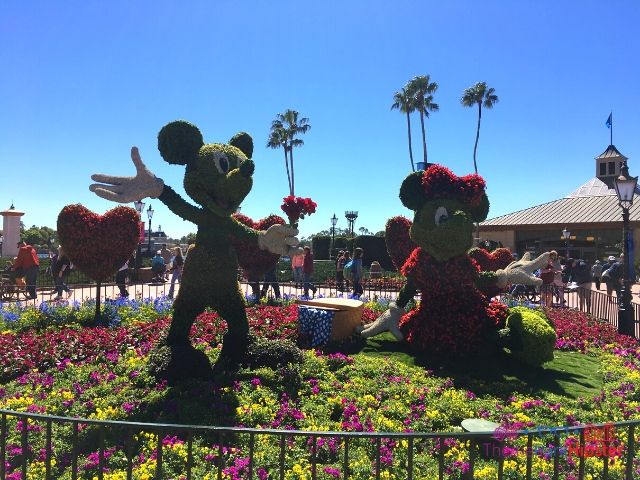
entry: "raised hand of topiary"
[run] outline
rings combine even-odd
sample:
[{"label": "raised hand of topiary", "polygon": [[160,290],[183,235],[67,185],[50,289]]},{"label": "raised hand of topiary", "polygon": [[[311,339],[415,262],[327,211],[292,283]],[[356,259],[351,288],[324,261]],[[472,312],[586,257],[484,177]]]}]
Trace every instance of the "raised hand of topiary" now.
[{"label": "raised hand of topiary", "polygon": [[[490,283],[494,288],[516,279],[519,283],[536,284],[539,280],[531,273],[548,258],[544,255],[536,259],[508,263],[502,251],[494,257],[474,252],[480,261],[486,261],[485,268],[502,267],[492,271],[481,272],[480,264],[467,253],[472,245],[474,222],[485,220],[489,207],[484,180],[478,175],[457,176],[445,167],[433,164],[426,171],[412,173],[404,180],[400,189],[400,198],[404,206],[414,211],[413,222],[398,216],[388,222],[386,236],[389,253],[406,278],[406,282],[396,302],[397,308],[404,309],[419,290],[423,298],[418,307],[401,316],[385,314],[369,328],[364,328],[363,336],[368,336],[385,329],[401,332],[407,342],[417,348],[447,355],[460,355],[480,350],[481,343],[490,337],[497,338],[496,329],[505,324],[506,312],[492,307],[485,296],[478,288],[479,277],[487,288]],[[496,312],[500,313],[505,318],[496,318]],[[412,251],[409,247],[412,243],[416,246]]]},{"label": "raised hand of topiary", "polygon": [[226,144],[204,144],[202,135],[196,126],[184,121],[175,121],[162,128],[158,135],[158,148],[164,160],[171,164],[186,166],[183,184],[187,194],[198,206],[189,203],[148,169],[141,160],[137,147],[132,148],[131,154],[136,170],[135,177],[127,177],[98,174],[91,176],[98,183],[90,186],[90,190],[109,200],[125,203],[148,197],[156,197],[178,216],[197,225],[198,229],[195,245],[190,248],[184,266],[180,289],[175,301],[173,317],[167,338],[159,348],[163,350],[163,362],[158,374],[172,381],[188,377],[207,377],[211,372],[211,367],[204,353],[193,348],[189,339],[189,332],[197,315],[209,307],[217,311],[229,324],[217,366],[228,368],[237,366],[246,352],[248,328],[244,300],[237,282],[238,261],[232,242],[240,241],[280,254],[297,250],[297,229],[284,225],[273,225],[263,233],[237,222],[232,216],[252,188],[252,175],[254,170],[252,138],[246,133],[238,133]]}]

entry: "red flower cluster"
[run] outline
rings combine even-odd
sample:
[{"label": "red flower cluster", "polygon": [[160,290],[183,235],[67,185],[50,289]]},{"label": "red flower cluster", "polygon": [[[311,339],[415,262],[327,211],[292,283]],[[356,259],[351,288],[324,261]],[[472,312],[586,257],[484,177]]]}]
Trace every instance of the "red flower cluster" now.
[{"label": "red flower cluster", "polygon": [[[233,238],[231,240],[238,257],[238,262],[249,280],[256,280],[261,279],[267,271],[278,263],[279,255],[260,249],[255,245]],[[271,215],[255,223],[250,217],[237,213],[232,215],[237,221],[254,229],[263,231],[276,224],[284,224],[285,220],[276,215]]]},{"label": "red flower cluster", "polygon": [[461,177],[457,176],[447,168],[436,164],[430,166],[424,173],[422,179],[422,185],[424,189],[425,196],[430,199],[455,199],[466,205],[474,207],[479,205],[485,192],[485,182],[483,178],[476,174],[472,174]]},{"label": "red flower cluster", "polygon": [[404,264],[409,257],[411,253],[417,246],[411,239],[409,234],[412,222],[404,216],[397,216],[389,219],[386,224],[385,233],[385,238],[388,252],[395,267],[399,270]]},{"label": "red flower cluster", "polygon": [[445,262],[438,262],[420,248],[416,248],[402,268],[402,274],[411,279],[424,296],[418,307],[410,312],[401,319],[400,326],[408,343],[418,348],[431,352],[449,355],[459,355],[472,352],[478,348],[486,328],[493,327],[502,314],[495,309],[488,311],[488,303],[483,295],[475,286],[475,279],[479,270],[478,264],[466,255],[455,257]]},{"label": "red flower cluster", "polygon": [[[112,328],[78,328],[74,326],[48,330],[37,334],[33,331],[0,334],[0,382],[6,382],[22,374],[35,370],[42,372],[63,363],[71,363],[77,365],[94,362],[101,358],[126,352],[131,347],[143,355],[150,351],[160,338],[165,335],[171,321],[168,316],[149,322],[140,322]],[[290,305],[285,307],[265,306],[248,307],[246,311],[250,328],[258,336],[273,339],[289,339],[296,342],[298,334],[298,305]],[[194,345],[210,346],[220,343],[227,329],[226,321],[214,312],[206,312],[199,315],[191,329],[190,336]],[[362,319],[364,323],[373,322],[379,313],[365,307]]]},{"label": "red flower cluster", "polygon": [[36,334],[31,331],[18,334],[9,333],[0,335],[0,381],[6,381],[33,370],[46,371],[67,359],[76,365],[94,361],[97,357],[112,352],[124,353],[129,348],[141,348],[146,353],[158,339],[161,333],[169,324],[169,319],[165,318],[154,322],[136,324],[128,327],[110,328],[88,328],[78,329],[73,327],[56,330],[52,329]]},{"label": "red flower cluster", "polygon": [[139,238],[139,215],[134,208],[120,206],[108,211],[103,215],[99,215],[79,204],[64,206],[58,217],[57,224],[57,231],[64,250],[74,265],[92,279],[99,282],[117,271],[133,253],[137,246]]},{"label": "red flower cluster", "polygon": [[313,214],[316,210],[317,204],[310,199],[312,198],[295,197],[291,195],[284,198],[281,207],[282,211],[286,214],[291,224],[293,225],[297,224],[298,220],[304,218],[304,216]]},{"label": "red flower cluster", "polygon": [[503,329],[506,325],[506,320],[508,316],[508,307],[500,301],[492,300],[489,304],[486,310],[488,319],[489,321],[489,325],[498,329]]},{"label": "red flower cluster", "polygon": [[557,337],[556,349],[583,352],[590,346],[603,347],[608,344],[615,344],[623,348],[638,347],[638,341],[630,337],[618,334],[614,326],[606,322],[597,319],[583,312],[570,309],[547,308],[544,312],[555,328]]}]

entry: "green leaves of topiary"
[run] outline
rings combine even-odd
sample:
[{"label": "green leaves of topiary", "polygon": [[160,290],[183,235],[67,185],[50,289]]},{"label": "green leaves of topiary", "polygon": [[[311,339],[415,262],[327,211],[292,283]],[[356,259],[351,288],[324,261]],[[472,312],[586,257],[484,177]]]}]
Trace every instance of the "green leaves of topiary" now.
[{"label": "green leaves of topiary", "polygon": [[234,146],[240,150],[245,154],[248,159],[252,159],[253,147],[253,142],[252,138],[248,133],[244,132],[239,132],[230,139],[229,144]]},{"label": "green leaves of topiary", "polygon": [[185,165],[195,158],[203,144],[202,134],[196,126],[186,121],[179,120],[170,123],[163,127],[158,135],[158,148],[164,160],[171,164]]},{"label": "green leaves of topiary", "polygon": [[556,338],[556,334],[554,330],[549,324],[544,315],[540,315],[535,311],[528,309],[519,309],[509,315],[507,319],[507,325],[514,340],[513,344],[521,348],[512,348],[512,354],[524,363],[533,366],[539,366],[549,361],[553,360]]},{"label": "green leaves of topiary", "polygon": [[477,222],[481,222],[485,220],[488,214],[490,205],[489,200],[486,194],[484,194],[481,199],[480,203],[476,206],[472,206],[470,209],[470,213],[472,216],[473,221]]},{"label": "green leaves of topiary", "polygon": [[423,172],[419,171],[420,172],[415,172],[406,177],[401,186],[399,196],[401,201],[404,206],[414,211],[415,211],[422,207],[426,201],[422,184],[422,180]]}]

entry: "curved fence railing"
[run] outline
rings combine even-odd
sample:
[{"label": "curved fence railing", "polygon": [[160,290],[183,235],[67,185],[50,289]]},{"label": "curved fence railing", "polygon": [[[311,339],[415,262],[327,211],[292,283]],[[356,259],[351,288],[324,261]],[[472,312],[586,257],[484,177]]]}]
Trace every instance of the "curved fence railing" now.
[{"label": "curved fence railing", "polygon": [[[284,430],[128,422],[64,417],[0,410],[0,479],[33,478],[50,479],[107,478],[174,478],[203,479],[202,456],[206,457],[208,478],[289,479],[298,467],[298,478],[317,478],[330,467],[331,478],[456,478],[475,479],[474,472],[481,466],[492,465],[499,480],[505,478],[505,462],[510,462],[509,472],[519,472],[518,478],[599,478],[622,478],[630,480],[640,475],[640,462],[637,457],[637,431],[640,420],[592,425],[538,428],[534,430],[467,432],[346,432]],[[352,461],[354,457],[368,461],[368,473],[356,473]],[[465,460],[452,462],[449,454],[454,448],[458,459],[462,456]],[[308,476],[300,475],[300,465],[308,465]],[[388,474],[392,468],[396,472],[393,477]]]}]

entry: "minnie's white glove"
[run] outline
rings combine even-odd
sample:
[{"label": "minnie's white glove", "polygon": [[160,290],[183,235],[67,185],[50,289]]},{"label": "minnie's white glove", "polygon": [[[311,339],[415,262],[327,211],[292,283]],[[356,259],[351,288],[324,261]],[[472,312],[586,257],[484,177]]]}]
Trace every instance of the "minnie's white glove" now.
[{"label": "minnie's white glove", "polygon": [[503,270],[497,270],[497,286],[502,289],[508,284],[518,284],[535,286],[539,286],[544,282],[539,278],[533,275],[534,271],[545,267],[548,263],[552,252],[545,252],[533,260],[531,260],[529,251],[520,260],[512,262]]},{"label": "minnie's white glove", "polygon": [[258,247],[263,250],[267,250],[273,253],[281,255],[295,255],[301,253],[302,250],[296,246],[300,243],[296,237],[298,231],[295,227],[278,224],[273,225],[263,232],[259,232],[258,243]]},{"label": "minnie's white glove", "polygon": [[145,165],[141,159],[137,147],[132,147],[131,152],[131,157],[136,169],[136,174],[134,177],[120,176],[113,176],[101,174],[95,174],[91,176],[92,180],[102,183],[91,184],[89,189],[101,197],[115,202],[124,203],[128,203],[144,199],[148,197],[153,198],[160,196],[164,188],[164,183],[162,179],[156,177]]},{"label": "minnie's white glove", "polygon": [[399,328],[399,322],[404,312],[404,310],[400,308],[393,302],[389,304],[389,309],[380,316],[373,322],[365,326],[361,332],[361,336],[367,338],[378,334],[385,331],[390,331],[398,341],[402,341],[405,338]]}]

